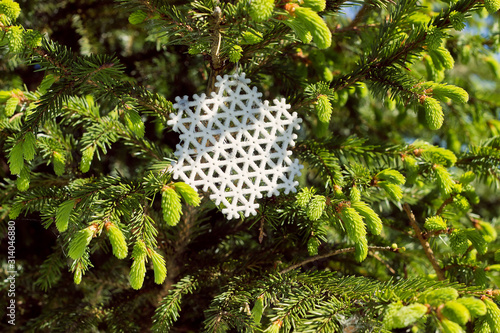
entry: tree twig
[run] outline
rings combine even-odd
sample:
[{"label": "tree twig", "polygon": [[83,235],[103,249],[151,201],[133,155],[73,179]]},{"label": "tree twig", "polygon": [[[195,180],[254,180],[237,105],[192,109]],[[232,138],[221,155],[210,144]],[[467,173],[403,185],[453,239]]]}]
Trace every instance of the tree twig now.
[{"label": "tree twig", "polygon": [[420,228],[417,223],[414,215],[411,209],[407,203],[403,203],[403,207],[410,221],[410,223],[415,232],[417,237],[421,244],[423,248],[425,253],[434,269],[437,277],[439,281],[445,280],[445,276],[434,255],[429,243],[425,240],[423,236]]},{"label": "tree twig", "polygon": [[206,92],[209,96],[211,92],[215,91],[215,85],[217,76],[221,70],[221,63],[219,53],[220,52],[221,40],[220,26],[222,19],[222,13],[220,7],[216,6],[214,10],[212,15],[215,22],[213,33],[213,37],[211,49],[211,70]]},{"label": "tree twig", "polygon": [[[355,247],[351,247],[337,250],[326,254],[318,255],[309,258],[296,264],[290,266],[280,271],[280,274],[285,274],[295,269],[308,263],[344,253],[355,252]],[[387,251],[398,252],[399,249],[390,247],[373,246],[369,246],[368,249],[377,251],[378,250]]]},{"label": "tree twig", "polygon": [[448,204],[452,203],[454,199],[453,198],[451,195],[450,197],[445,200],[438,209],[436,213],[436,215],[441,215],[443,210]]},{"label": "tree twig", "polygon": [[391,274],[395,275],[396,273],[396,271],[389,265],[390,264],[378,255],[378,254],[371,251],[369,251],[368,254],[373,257],[378,261],[384,265],[388,269]]}]

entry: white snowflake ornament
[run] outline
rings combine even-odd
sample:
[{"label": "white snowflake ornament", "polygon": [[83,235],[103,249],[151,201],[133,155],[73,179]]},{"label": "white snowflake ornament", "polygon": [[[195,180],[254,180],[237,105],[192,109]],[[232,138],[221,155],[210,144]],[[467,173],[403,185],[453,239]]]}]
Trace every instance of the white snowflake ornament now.
[{"label": "white snowflake ornament", "polygon": [[294,146],[297,137],[292,131],[299,128],[301,121],[296,112],[288,113],[289,106],[284,99],[273,101],[275,105],[270,105],[268,101],[260,101],[261,94],[255,86],[251,89],[248,85],[251,81],[242,74],[222,77],[218,76],[215,85],[218,89],[218,93],[212,92],[209,99],[205,94],[193,96],[193,100],[189,101],[187,96],[175,98],[176,102],[173,106],[179,113],[170,115],[169,125],[173,126],[173,130],[179,133],[181,142],[177,145],[175,153],[179,160],[173,163],[173,178],[178,178],[195,188],[202,187],[204,191],[211,190],[210,198],[218,205],[223,204],[222,212],[230,219],[239,217],[242,212],[245,216],[256,215],[258,206],[255,200],[262,197],[264,191],[268,196],[277,195],[281,189],[285,193],[294,192],[298,182],[294,180],[302,168],[297,159],[291,160],[288,146]]}]

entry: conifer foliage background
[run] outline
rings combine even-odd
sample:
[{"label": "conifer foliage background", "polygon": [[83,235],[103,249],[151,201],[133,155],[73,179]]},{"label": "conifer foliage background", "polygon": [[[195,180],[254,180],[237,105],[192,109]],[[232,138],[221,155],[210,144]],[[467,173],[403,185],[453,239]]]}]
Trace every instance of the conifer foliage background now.
[{"label": "conifer foliage background", "polygon": [[[500,178],[499,16],[500,1],[354,0],[151,1],[139,0],[101,1],[0,1],[0,187],[1,274],[7,274],[7,221],[16,220],[16,327],[10,326],[3,317],[1,331],[46,332],[359,332],[500,332],[499,290],[500,252],[497,235],[500,198],[497,191]],[[228,221],[205,194],[171,178],[169,168],[179,137],[167,124],[175,97],[213,91],[215,76],[244,71],[267,100],[284,96],[303,120],[292,154],[304,164],[298,193],[262,198],[257,215]],[[6,308],[7,280],[1,280],[1,307]]]}]

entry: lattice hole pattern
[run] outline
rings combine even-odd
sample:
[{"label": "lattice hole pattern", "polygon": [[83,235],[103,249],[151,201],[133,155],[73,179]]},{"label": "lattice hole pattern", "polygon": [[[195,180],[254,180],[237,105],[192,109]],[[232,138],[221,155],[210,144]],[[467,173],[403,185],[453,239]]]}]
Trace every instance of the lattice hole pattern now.
[{"label": "lattice hole pattern", "polygon": [[179,159],[173,163],[173,178],[178,178],[195,188],[201,187],[204,191],[211,190],[210,198],[217,205],[222,204],[222,212],[229,219],[238,218],[242,212],[246,217],[257,214],[258,205],[255,201],[267,193],[267,196],[279,195],[281,189],[285,194],[296,191],[297,182],[293,179],[300,174],[302,168],[297,159],[292,160],[289,156],[293,153],[287,150],[289,146],[294,146],[297,137],[293,130],[298,130],[302,121],[295,112],[288,112],[290,105],[283,99],[273,101],[274,105],[270,105],[268,101],[260,101],[262,95],[255,86],[251,89],[248,85],[251,81],[245,77],[245,73],[228,76],[218,76],[215,85],[218,89],[208,99],[205,94],[193,96],[193,100],[189,101],[188,96],[176,97],[173,107],[179,112],[170,115],[169,125],[180,134],[180,141],[174,154]]}]

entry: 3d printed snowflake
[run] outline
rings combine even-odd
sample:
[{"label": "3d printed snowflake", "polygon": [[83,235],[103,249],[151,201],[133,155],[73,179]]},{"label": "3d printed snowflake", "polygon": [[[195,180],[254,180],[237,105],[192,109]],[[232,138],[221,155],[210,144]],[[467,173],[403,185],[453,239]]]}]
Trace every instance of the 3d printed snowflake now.
[{"label": "3d printed snowflake", "polygon": [[223,204],[222,212],[230,219],[239,217],[239,213],[243,212],[245,216],[256,215],[258,206],[254,199],[262,198],[262,192],[267,192],[267,196],[278,195],[281,189],[285,193],[294,192],[298,182],[293,179],[299,174],[302,167],[297,160],[290,160],[291,151],[287,151],[288,146],[293,146],[297,136],[293,133],[293,129],[299,129],[301,121],[295,112],[291,114],[287,111],[291,106],[283,99],[274,101],[274,106],[269,105],[269,101],[260,101],[262,94],[258,92],[256,87],[251,88],[247,85],[251,82],[244,74],[218,77],[215,85],[218,89],[218,93],[212,92],[209,99],[205,94],[193,96],[193,101],[188,101],[188,96],[176,97],[173,107],[178,110],[178,114],[171,114],[167,125],[173,126],[173,130],[179,133],[181,142],[177,145],[175,153],[179,160],[173,163],[173,178],[180,178],[194,188],[202,186],[204,191],[211,190],[210,198],[218,205]]}]

